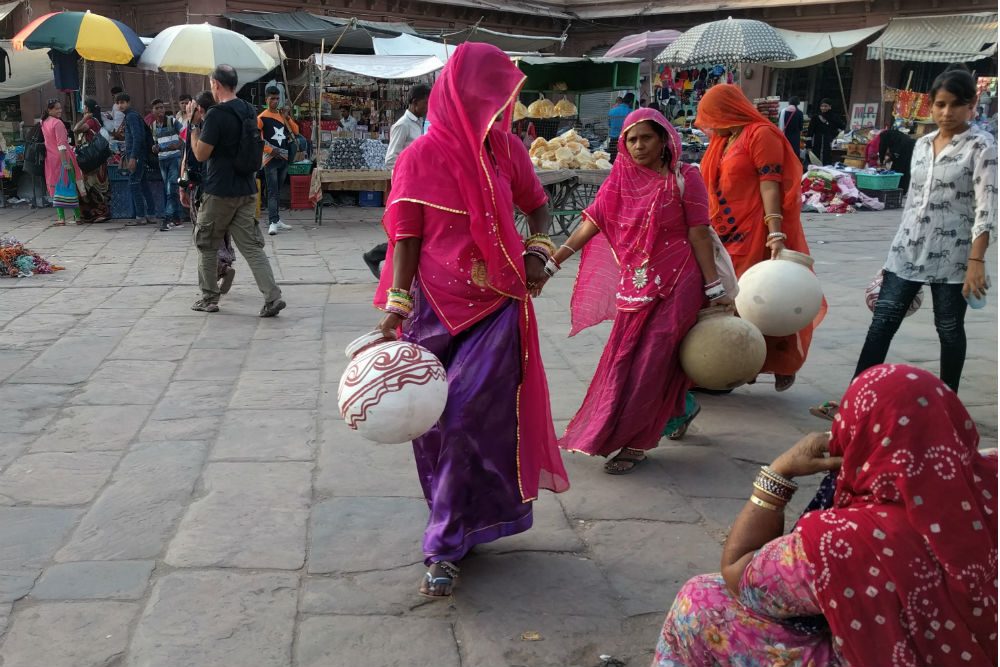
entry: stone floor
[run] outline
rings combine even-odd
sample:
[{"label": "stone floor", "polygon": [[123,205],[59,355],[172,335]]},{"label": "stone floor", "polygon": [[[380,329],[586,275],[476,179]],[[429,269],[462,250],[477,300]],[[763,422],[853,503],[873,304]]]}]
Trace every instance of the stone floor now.
[{"label": "stone floor", "polygon": [[[599,460],[567,454],[572,490],[538,501],[534,530],[484,547],[464,563],[462,581],[450,601],[427,601],[414,592],[422,572],[419,544],[426,513],[408,446],[376,446],[359,439],[338,419],[335,399],[346,343],[377,322],[369,301],[375,287],[358,254],[379,239],[378,209],[329,209],[319,229],[306,213],[288,216],[296,229],[268,240],[268,250],[290,307],[277,319],[259,320],[260,297],[240,259],[236,287],[214,316],[194,312],[195,256],[186,231],[158,232],[151,228],[50,226],[51,211],[0,210],[0,234],[12,234],[67,269],[54,275],[0,280],[0,662],[5,667],[83,667],[113,665],[152,667],[520,666],[596,667],[607,654],[631,666],[648,664],[665,609],[684,579],[716,568],[726,529],[748,495],[754,467],[771,460],[806,431],[826,428],[806,412],[809,405],[838,396],[848,383],[870,318],[861,291],[877,270],[899,219],[899,211],[845,216],[807,216],[806,226],[831,308],[794,391],[776,395],[768,379],[727,396],[702,398],[704,410],[683,444],[663,444],[650,463],[626,478],[604,475]],[[608,333],[606,325],[567,340],[572,268],[556,278],[537,304],[555,419],[562,428],[580,403]],[[997,321],[994,303],[968,315],[970,352],[961,392],[990,447],[997,435]],[[938,346],[928,305],[904,323],[890,358],[937,369]]]}]

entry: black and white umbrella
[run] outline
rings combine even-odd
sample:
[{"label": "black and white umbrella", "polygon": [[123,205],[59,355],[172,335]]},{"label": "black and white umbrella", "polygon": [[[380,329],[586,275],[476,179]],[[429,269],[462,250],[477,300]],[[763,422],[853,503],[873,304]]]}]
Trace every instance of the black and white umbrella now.
[{"label": "black and white umbrella", "polygon": [[690,29],[660,53],[655,61],[676,66],[691,66],[709,64],[730,64],[754,62],[771,62],[795,59],[795,54],[781,36],[769,25],[760,21],[745,19],[730,19],[701,24]]}]

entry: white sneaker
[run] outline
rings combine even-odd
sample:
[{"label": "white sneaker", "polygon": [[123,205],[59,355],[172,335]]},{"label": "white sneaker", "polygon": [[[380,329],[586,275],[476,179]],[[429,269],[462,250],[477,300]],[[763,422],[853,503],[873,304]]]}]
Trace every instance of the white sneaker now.
[{"label": "white sneaker", "polygon": [[272,235],[277,235],[279,229],[278,224],[279,223],[271,223],[269,226],[268,230],[268,234],[274,236]]},{"label": "white sneaker", "polygon": [[288,225],[280,220],[276,224],[275,222],[276,228],[280,231],[287,231],[292,229],[292,226]]}]

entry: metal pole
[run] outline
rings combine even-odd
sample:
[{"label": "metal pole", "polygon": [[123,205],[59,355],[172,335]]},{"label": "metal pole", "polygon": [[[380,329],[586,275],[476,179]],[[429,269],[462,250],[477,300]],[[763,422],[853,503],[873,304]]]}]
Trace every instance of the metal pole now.
[{"label": "metal pole", "polygon": [[280,64],[282,79],[286,92],[290,92],[289,89],[285,61],[282,55],[282,49],[280,45],[279,35],[274,33],[274,40],[276,48],[276,56],[278,59]]},{"label": "metal pole", "polygon": [[[881,88],[884,96],[884,91],[886,90],[885,77],[884,45],[880,44],[879,50],[880,60],[880,78]],[[885,102],[883,97],[879,107],[879,127],[885,127]]]}]

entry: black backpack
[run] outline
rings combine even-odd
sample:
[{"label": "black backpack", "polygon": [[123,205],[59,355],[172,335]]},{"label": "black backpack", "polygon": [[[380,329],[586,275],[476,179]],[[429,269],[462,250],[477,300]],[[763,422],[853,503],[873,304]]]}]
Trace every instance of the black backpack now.
[{"label": "black backpack", "polygon": [[[244,115],[237,111],[232,104],[224,103],[218,106],[229,110],[240,122],[239,142],[233,157],[233,168],[236,173],[244,176],[256,174],[262,167],[264,144],[255,114]],[[244,107],[250,106],[244,102]]]},{"label": "black backpack", "polygon": [[30,137],[26,143],[23,170],[29,174],[36,177],[40,177],[44,176],[44,168],[46,156],[46,150],[41,128],[41,123],[35,127]]},{"label": "black backpack", "polygon": [[145,128],[146,156],[147,164],[157,165],[159,161],[159,157],[157,153],[152,150],[157,141],[154,138],[151,126],[143,122],[144,128]]}]

